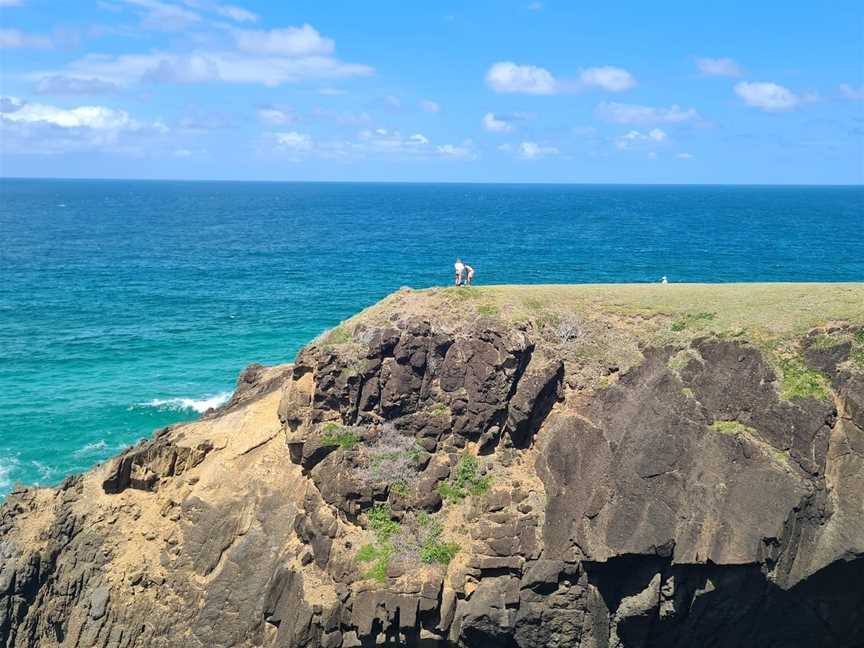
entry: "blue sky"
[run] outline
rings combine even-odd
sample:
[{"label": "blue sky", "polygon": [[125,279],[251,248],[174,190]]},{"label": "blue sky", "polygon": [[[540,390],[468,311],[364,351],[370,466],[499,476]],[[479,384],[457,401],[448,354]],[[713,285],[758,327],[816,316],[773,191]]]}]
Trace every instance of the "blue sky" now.
[{"label": "blue sky", "polygon": [[217,179],[661,183],[861,183],[864,179],[864,11],[857,2],[735,2],[593,3],[569,1],[419,2],[167,0],[0,0],[0,174],[7,176]]}]

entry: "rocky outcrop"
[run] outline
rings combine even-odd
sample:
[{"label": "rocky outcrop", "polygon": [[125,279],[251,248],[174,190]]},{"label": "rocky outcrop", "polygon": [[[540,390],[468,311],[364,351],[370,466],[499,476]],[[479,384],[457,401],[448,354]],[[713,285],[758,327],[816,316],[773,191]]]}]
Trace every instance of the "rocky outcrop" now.
[{"label": "rocky outcrop", "polygon": [[[609,341],[608,328],[617,325],[607,314],[563,334],[543,322],[481,315],[454,323],[431,308],[420,312],[393,307],[347,324],[301,351],[292,366],[247,368],[230,403],[196,422],[167,428],[108,463],[55,489],[17,489],[0,508],[0,645],[10,648],[43,646],[158,647],[349,647],[381,644],[530,647],[813,646],[852,648],[864,634],[864,376],[851,357],[860,349],[855,322],[781,340],[804,381],[790,395],[779,352],[740,335],[660,335]],[[619,346],[628,354],[610,362]]]}]

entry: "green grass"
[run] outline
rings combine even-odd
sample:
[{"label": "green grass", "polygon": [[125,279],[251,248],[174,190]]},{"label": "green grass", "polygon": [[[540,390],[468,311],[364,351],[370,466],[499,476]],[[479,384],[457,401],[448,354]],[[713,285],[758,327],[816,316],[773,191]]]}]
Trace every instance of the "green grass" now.
[{"label": "green grass", "polygon": [[728,434],[754,434],[755,430],[736,421],[720,420],[716,420],[708,427],[713,431]]},{"label": "green grass", "polygon": [[450,541],[443,541],[437,536],[432,536],[420,547],[420,558],[423,563],[430,564],[442,564],[447,566],[460,550],[460,544]]},{"label": "green grass", "polygon": [[358,562],[373,562],[373,564],[364,574],[365,578],[370,578],[382,583],[386,582],[387,578],[387,574],[394,551],[392,547],[388,544],[377,546],[370,544],[366,544],[361,547],[355,557]]},{"label": "green grass", "polygon": [[399,532],[401,527],[399,523],[392,519],[392,512],[389,504],[377,504],[367,512],[367,517],[369,526],[375,534],[380,543],[386,543],[394,535]]},{"label": "green grass", "polygon": [[822,373],[808,368],[799,357],[785,358],[780,362],[781,382],[781,398],[788,400],[797,397],[811,397],[821,400],[831,400],[830,380]]},{"label": "green grass", "polygon": [[432,416],[443,416],[450,413],[450,409],[449,406],[443,403],[437,403],[430,408],[429,409],[429,414]]},{"label": "green grass", "polygon": [[478,459],[468,453],[464,453],[461,458],[456,468],[454,476],[448,481],[438,485],[438,491],[444,500],[455,503],[461,501],[470,495],[480,496],[486,493],[491,485],[491,476],[480,476]]},{"label": "green grass", "polygon": [[343,449],[348,450],[353,449],[361,439],[359,435],[353,431],[334,423],[328,423],[324,428],[325,433],[321,438],[322,445],[329,446],[338,446]]},{"label": "green grass", "polygon": [[333,329],[327,336],[325,342],[326,345],[335,345],[344,344],[353,341],[353,336],[347,327],[340,325]]},{"label": "green grass", "polygon": [[500,315],[500,310],[498,306],[494,304],[480,304],[477,309],[479,314],[483,316],[492,317],[496,317]]},{"label": "green grass", "polygon": [[410,488],[406,482],[402,481],[398,481],[390,484],[390,492],[391,492],[401,497],[407,497],[410,492]]},{"label": "green grass", "polygon": [[698,312],[696,313],[688,313],[671,324],[671,330],[675,332],[679,332],[684,330],[690,326],[704,322],[713,321],[716,317],[716,313],[712,312]]}]

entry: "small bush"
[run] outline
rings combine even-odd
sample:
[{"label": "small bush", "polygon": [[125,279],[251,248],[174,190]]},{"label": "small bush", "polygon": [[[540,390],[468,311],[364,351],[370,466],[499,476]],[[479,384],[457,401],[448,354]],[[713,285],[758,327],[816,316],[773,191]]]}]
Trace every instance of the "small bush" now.
[{"label": "small bush", "polygon": [[328,446],[338,446],[344,449],[349,450],[353,448],[360,442],[361,438],[359,434],[353,429],[348,427],[344,427],[334,423],[328,423],[323,429],[325,433],[321,438],[321,444]]},{"label": "small bush", "polygon": [[403,481],[396,481],[390,485],[390,491],[395,494],[401,497],[407,497],[410,491],[410,489],[407,483]]},{"label": "small bush", "polygon": [[360,562],[368,562],[373,560],[378,556],[378,551],[374,545],[370,544],[364,544],[356,554],[356,559]]},{"label": "small bush", "polygon": [[467,452],[462,455],[454,475],[448,482],[443,482],[438,485],[438,491],[442,498],[450,502],[459,502],[469,495],[482,495],[487,492],[491,484],[491,476],[480,476],[478,460]]},{"label": "small bush", "polygon": [[360,481],[370,484],[393,484],[399,482],[407,484],[412,483],[419,473],[418,459],[420,452],[413,437],[402,434],[391,424],[383,426],[379,437],[373,442],[365,446],[362,451],[358,467],[354,469],[354,476]]},{"label": "small bush", "polygon": [[429,564],[436,563],[446,565],[450,563],[460,549],[460,544],[453,542],[446,542],[436,539],[428,542],[421,547],[420,552],[420,558],[422,562]]},{"label": "small bush", "polygon": [[782,376],[781,383],[781,397],[786,400],[798,397],[811,397],[822,400],[831,400],[830,382],[824,374],[808,368],[800,358],[794,357],[782,361],[780,367]]},{"label": "small bush", "polygon": [[450,410],[449,406],[443,403],[437,403],[429,409],[429,414],[433,416],[443,416],[451,411]]},{"label": "small bush", "polygon": [[561,344],[566,344],[582,336],[582,324],[579,318],[572,314],[566,314],[560,318],[555,326],[555,336]]},{"label": "small bush", "polygon": [[367,512],[367,517],[369,526],[373,531],[380,542],[385,543],[394,535],[400,531],[400,524],[391,518],[392,512],[389,505],[385,504],[378,504]]}]

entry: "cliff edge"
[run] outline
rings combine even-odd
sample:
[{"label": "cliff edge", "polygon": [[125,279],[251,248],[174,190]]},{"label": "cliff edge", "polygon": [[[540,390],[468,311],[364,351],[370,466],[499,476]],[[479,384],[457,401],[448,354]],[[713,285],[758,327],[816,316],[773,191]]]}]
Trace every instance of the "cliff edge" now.
[{"label": "cliff edge", "polygon": [[54,489],[17,487],[0,507],[0,645],[7,648],[350,647],[377,645],[499,647],[655,648],[675,646],[853,648],[864,632],[864,285],[757,285],[547,286],[400,291],[310,343],[289,366],[246,368],[230,403],[196,421],[163,429],[111,461]]}]

